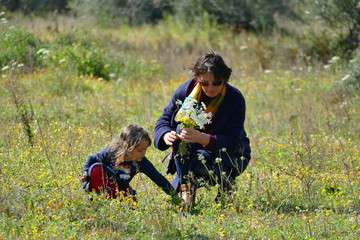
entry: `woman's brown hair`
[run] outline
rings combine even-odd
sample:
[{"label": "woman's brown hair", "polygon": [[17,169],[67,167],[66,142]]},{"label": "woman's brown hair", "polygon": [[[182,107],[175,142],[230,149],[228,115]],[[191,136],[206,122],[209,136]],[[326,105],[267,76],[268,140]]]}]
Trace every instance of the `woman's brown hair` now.
[{"label": "woman's brown hair", "polygon": [[194,77],[197,78],[198,76],[207,72],[213,73],[215,78],[215,81],[221,81],[225,83],[227,83],[231,75],[232,71],[232,69],[227,66],[224,61],[222,57],[217,53],[213,51],[208,51],[199,57],[193,67],[189,69],[193,72]]}]

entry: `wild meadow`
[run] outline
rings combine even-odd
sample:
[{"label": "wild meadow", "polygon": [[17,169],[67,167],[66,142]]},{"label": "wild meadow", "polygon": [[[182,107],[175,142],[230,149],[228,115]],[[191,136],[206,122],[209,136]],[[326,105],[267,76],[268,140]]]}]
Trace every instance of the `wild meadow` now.
[{"label": "wild meadow", "polygon": [[[115,28],[98,27],[71,17],[44,18],[2,13],[0,25],[0,94],[1,102],[0,120],[0,239],[360,239],[360,107],[359,90],[347,84],[348,74],[347,60],[334,55],[323,63],[304,54],[305,42],[297,41],[276,31],[269,35],[258,35],[245,31],[238,32],[210,23],[205,19],[203,24],[189,26],[173,18],[166,19],[158,24],[134,27],[125,25]],[[82,191],[79,179],[86,158],[106,146],[128,122],[141,124],[152,134],[155,123],[177,87],[191,76],[188,69],[201,53],[211,49],[220,53],[234,72],[229,83],[240,89],[245,96],[247,105],[246,128],[252,146],[252,160],[246,171],[236,179],[235,200],[214,201],[217,188],[200,188],[195,207],[190,211],[183,211],[169,200],[164,192],[156,187],[146,176],[140,174],[130,183],[138,192],[139,203],[133,211],[126,202],[111,200],[101,195],[93,195],[93,201]],[[168,152],[161,152],[150,146],[147,156],[164,175],[166,163],[161,161]],[[307,32],[306,27],[288,26],[299,32]],[[170,182],[174,175],[167,175]]]}]

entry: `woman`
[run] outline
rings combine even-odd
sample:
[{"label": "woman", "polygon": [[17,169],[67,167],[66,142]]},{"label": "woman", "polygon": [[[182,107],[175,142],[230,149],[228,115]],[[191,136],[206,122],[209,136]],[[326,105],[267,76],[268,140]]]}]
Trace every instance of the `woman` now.
[{"label": "woman", "polygon": [[[173,150],[171,156],[175,163],[178,176],[174,180],[173,185],[177,190],[180,185],[181,195],[186,205],[193,206],[195,200],[196,184],[196,179],[200,177],[206,178],[213,184],[219,183],[221,188],[230,194],[231,190],[231,185],[234,184],[235,178],[245,170],[251,158],[251,150],[249,140],[245,131],[244,126],[246,108],[245,103],[245,99],[240,91],[228,83],[232,70],[225,63],[222,57],[215,52],[209,51],[198,58],[198,59],[191,69],[193,73],[193,78],[181,85],[175,92],[169,104],[163,111],[163,115],[156,121],[154,146],[160,150],[165,150],[172,146]],[[182,104],[189,95],[195,98],[199,102],[205,103],[206,107],[206,112],[210,112],[212,116],[211,123],[205,125],[203,129],[184,128],[180,129],[176,116],[179,110],[178,104],[181,100]],[[187,152],[186,156],[179,155],[179,145],[181,141],[187,143]]]}]

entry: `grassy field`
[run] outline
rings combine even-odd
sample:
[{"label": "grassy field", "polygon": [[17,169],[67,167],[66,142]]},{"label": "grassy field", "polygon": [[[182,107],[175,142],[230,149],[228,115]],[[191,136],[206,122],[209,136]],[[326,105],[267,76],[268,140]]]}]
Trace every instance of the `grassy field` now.
[{"label": "grassy field", "polygon": [[[2,56],[0,72],[0,119],[0,239],[356,239],[360,238],[360,148],[359,135],[360,109],[359,92],[346,85],[346,63],[335,56],[324,64],[303,55],[305,44],[276,32],[266,36],[235,32],[206,22],[198,26],[186,26],[172,18],[154,26],[129,27],[125,25],[117,29],[98,28],[75,19],[60,16],[51,20],[12,15],[0,23],[0,47]],[[137,191],[139,203],[135,210],[131,210],[126,202],[112,201],[96,195],[91,203],[81,188],[79,177],[83,163],[89,155],[102,149],[117,135],[122,127],[129,123],[140,123],[152,134],[155,123],[177,87],[190,77],[189,68],[200,53],[210,49],[219,52],[234,71],[230,83],[241,90],[247,101],[246,127],[252,146],[252,160],[247,170],[236,181],[235,201],[215,203],[216,188],[199,190],[195,208],[190,212],[184,212],[170,203],[165,194],[144,175],[138,175],[131,183]],[[165,173],[165,163],[160,162],[167,153],[158,151],[152,145],[147,155],[160,172]],[[174,176],[168,175],[170,182]]]}]

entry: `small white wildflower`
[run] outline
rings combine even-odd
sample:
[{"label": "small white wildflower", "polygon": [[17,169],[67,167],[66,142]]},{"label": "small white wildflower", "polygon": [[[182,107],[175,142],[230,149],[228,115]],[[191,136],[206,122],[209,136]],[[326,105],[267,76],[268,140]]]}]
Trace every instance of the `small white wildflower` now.
[{"label": "small white wildflower", "polygon": [[[214,171],[213,170],[209,170],[209,174],[210,176],[214,174]],[[359,195],[359,197],[360,197],[360,196]]]},{"label": "small white wildflower", "polygon": [[224,172],[220,173],[224,176],[226,176],[226,172]]},{"label": "small white wildflower", "polygon": [[241,45],[239,49],[242,51],[247,49],[248,47],[246,45],[242,45],[242,47]]},{"label": "small white wildflower", "polygon": [[116,75],[114,73],[110,73],[109,76],[110,78],[114,78]]},{"label": "small white wildflower", "polygon": [[215,159],[216,164],[217,163],[219,163],[223,160],[222,159],[218,157],[218,158]]},{"label": "small white wildflower", "polygon": [[42,54],[43,55],[47,55],[51,52],[50,51],[43,48],[42,48],[38,50],[37,53],[38,55]]},{"label": "small white wildflower", "polygon": [[340,81],[345,81],[350,78],[350,74],[348,74],[344,76]]},{"label": "small white wildflower", "polygon": [[97,81],[101,81],[105,80],[101,77],[97,79],[99,80]]},{"label": "small white wildflower", "polygon": [[341,57],[335,56],[333,58],[329,60],[329,63],[336,63],[340,58]]},{"label": "small white wildflower", "polygon": [[63,59],[59,60],[59,63],[62,63],[66,61],[66,59]]},{"label": "small white wildflower", "polygon": [[20,63],[22,64],[18,64],[17,67],[19,68],[24,67],[24,64]]},{"label": "small white wildflower", "polygon": [[220,149],[224,152],[226,152],[227,149],[225,148]]},{"label": "small white wildflower", "polygon": [[180,105],[182,105],[182,101],[178,99],[176,101],[176,105],[182,106]]},{"label": "small white wildflower", "polygon": [[206,106],[204,102],[201,102],[203,109],[206,109]]},{"label": "small white wildflower", "polygon": [[2,71],[4,71],[10,68],[8,67],[10,66],[4,66],[2,69]]},{"label": "small white wildflower", "polygon": [[267,74],[272,73],[272,70],[265,70],[264,73]]},{"label": "small white wildflower", "polygon": [[40,54],[44,51],[46,50],[42,48],[43,49],[39,49],[37,52],[37,54]]},{"label": "small white wildflower", "polygon": [[324,65],[324,67],[323,68],[327,70],[328,69],[330,68],[330,65]]},{"label": "small white wildflower", "polygon": [[0,12],[0,16],[5,15],[5,14],[4,10],[3,12]]}]

